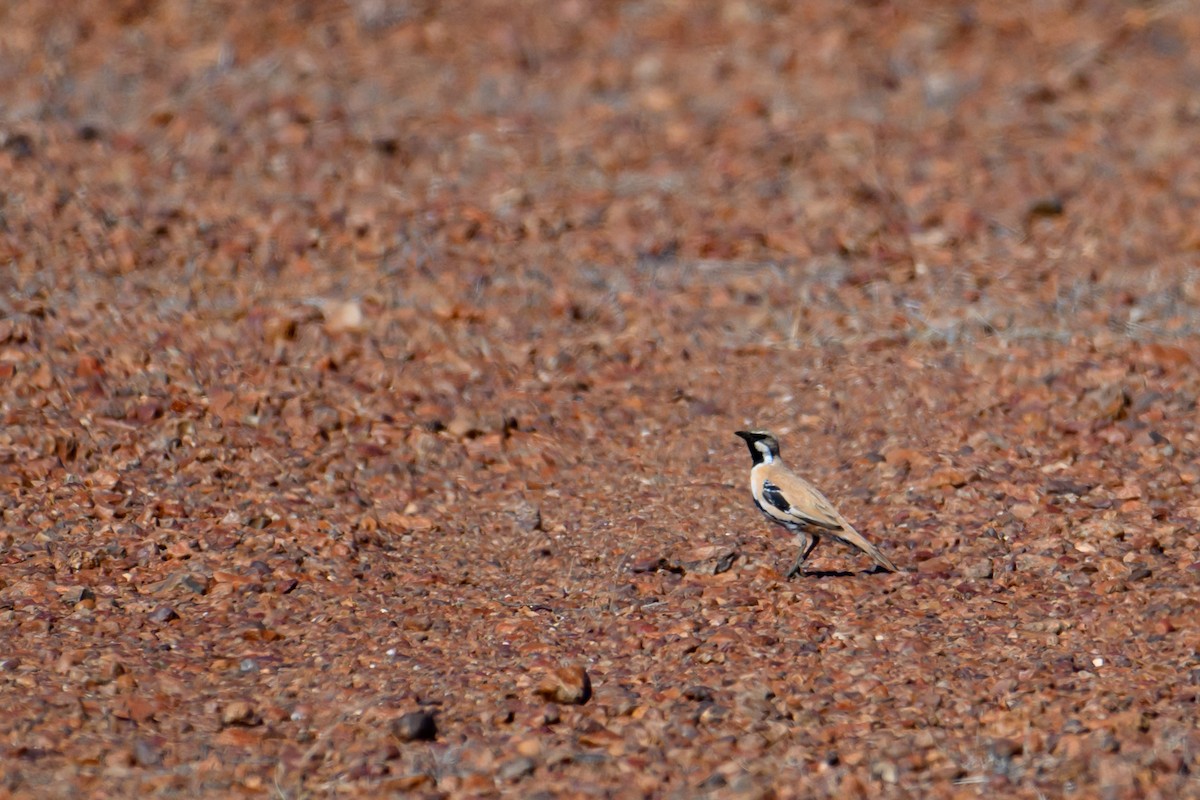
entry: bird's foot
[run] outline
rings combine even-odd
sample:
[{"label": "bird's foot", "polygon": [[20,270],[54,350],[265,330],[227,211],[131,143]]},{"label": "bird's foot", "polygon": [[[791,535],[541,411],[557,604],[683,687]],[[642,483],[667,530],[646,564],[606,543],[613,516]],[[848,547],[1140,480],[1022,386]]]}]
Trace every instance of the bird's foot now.
[{"label": "bird's foot", "polygon": [[790,581],[792,578],[806,574],[801,563],[794,563],[785,576],[785,580]]}]

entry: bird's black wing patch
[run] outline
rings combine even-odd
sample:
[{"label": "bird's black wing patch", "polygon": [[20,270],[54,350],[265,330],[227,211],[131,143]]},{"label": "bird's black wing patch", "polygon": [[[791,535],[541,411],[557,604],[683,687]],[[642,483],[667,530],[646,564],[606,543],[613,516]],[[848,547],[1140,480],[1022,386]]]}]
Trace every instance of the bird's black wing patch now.
[{"label": "bird's black wing patch", "polygon": [[763,501],[799,522],[818,528],[831,531],[841,530],[841,526],[836,524],[814,518],[793,507],[779,487],[768,480],[763,483],[762,491]]},{"label": "bird's black wing patch", "polygon": [[791,504],[784,495],[781,489],[770,481],[768,480],[763,483],[762,492],[763,500],[782,512],[789,512],[791,508]]}]

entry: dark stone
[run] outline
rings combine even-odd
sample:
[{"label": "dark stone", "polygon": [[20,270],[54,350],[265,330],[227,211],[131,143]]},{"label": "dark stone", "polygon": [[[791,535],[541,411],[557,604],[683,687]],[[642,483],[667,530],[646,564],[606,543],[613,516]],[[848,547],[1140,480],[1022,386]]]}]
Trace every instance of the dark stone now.
[{"label": "dark stone", "polygon": [[397,738],[403,741],[433,741],[437,735],[437,725],[433,714],[425,711],[416,711],[405,714],[391,722],[391,732]]},{"label": "dark stone", "polygon": [[9,136],[3,143],[4,148],[13,154],[15,160],[22,160],[31,157],[34,152],[34,146],[32,138],[28,134],[20,133]]},{"label": "dark stone", "polygon": [[739,555],[737,551],[730,551],[719,558],[714,568],[713,575],[719,575],[731,569],[736,560]]},{"label": "dark stone", "polygon": [[150,620],[154,622],[163,623],[178,619],[179,615],[171,606],[165,605],[159,605],[149,616]]}]

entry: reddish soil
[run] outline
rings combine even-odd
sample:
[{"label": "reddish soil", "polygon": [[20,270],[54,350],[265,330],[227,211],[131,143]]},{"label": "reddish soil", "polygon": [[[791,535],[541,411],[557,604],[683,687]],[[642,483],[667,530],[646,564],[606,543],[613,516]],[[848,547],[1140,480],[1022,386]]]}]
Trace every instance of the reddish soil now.
[{"label": "reddish soil", "polygon": [[[1200,425],[1200,12],[1192,3],[626,2],[260,2],[88,0],[0,5],[0,795],[7,797],[684,797],[1200,797]],[[734,429],[774,429],[786,458],[906,571],[876,574],[863,554],[825,543],[805,577],[784,581],[796,544],[757,513],[746,486],[750,460]]]}]

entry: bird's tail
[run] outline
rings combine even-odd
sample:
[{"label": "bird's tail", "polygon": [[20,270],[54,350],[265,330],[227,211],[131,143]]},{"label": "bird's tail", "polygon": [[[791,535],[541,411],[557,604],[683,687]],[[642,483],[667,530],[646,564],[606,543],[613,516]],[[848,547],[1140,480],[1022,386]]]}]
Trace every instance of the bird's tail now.
[{"label": "bird's tail", "polygon": [[890,572],[899,572],[897,565],[893,562],[876,547],[852,527],[846,525],[836,535],[847,543],[858,548],[871,557],[880,565]]}]

